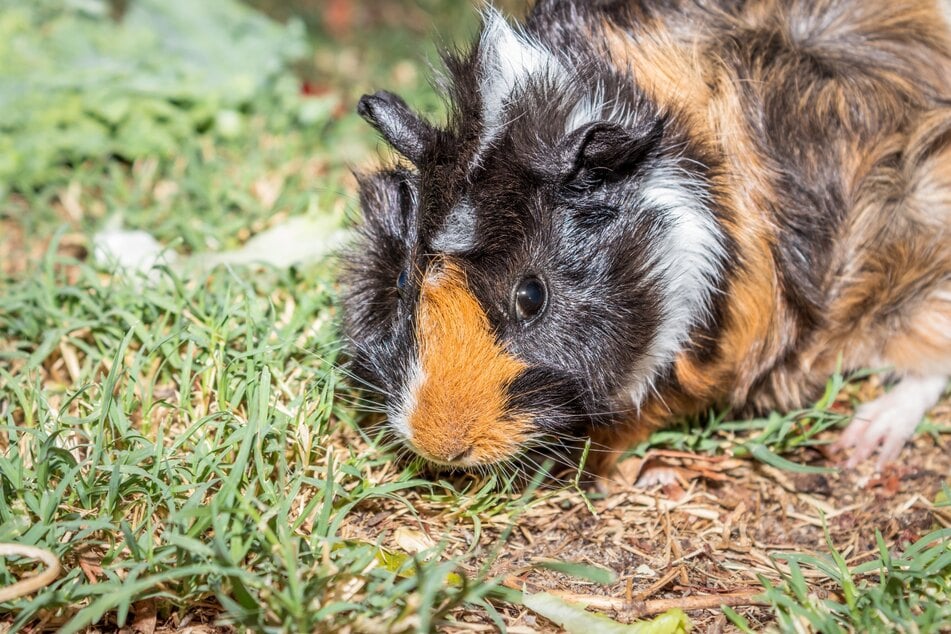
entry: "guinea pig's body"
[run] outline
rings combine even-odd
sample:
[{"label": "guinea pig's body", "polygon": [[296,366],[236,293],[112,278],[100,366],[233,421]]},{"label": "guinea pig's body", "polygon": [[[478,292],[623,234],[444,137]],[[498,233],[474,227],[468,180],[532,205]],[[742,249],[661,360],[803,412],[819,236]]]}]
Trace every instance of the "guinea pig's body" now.
[{"label": "guinea pig's body", "polygon": [[891,392],[861,408],[841,441],[859,461],[881,445],[881,459],[893,458],[946,385],[951,363],[951,40],[939,3],[925,0],[540,0],[523,27],[514,27],[492,10],[471,53],[447,59],[450,114],[445,128],[424,121],[388,92],[362,99],[359,110],[411,164],[362,177],[363,237],[347,263],[345,321],[356,375],[383,392],[392,429],[420,454],[438,463],[469,466],[505,461],[534,446],[560,442],[569,435],[592,435],[596,446],[621,451],[673,417],[723,405],[746,411],[795,408],[815,397],[835,368],[891,368],[899,381]]}]

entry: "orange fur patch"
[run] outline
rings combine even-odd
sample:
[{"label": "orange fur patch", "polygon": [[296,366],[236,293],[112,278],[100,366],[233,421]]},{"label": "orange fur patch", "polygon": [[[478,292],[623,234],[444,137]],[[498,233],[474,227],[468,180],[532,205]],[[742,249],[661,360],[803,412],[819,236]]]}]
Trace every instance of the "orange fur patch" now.
[{"label": "orange fur patch", "polygon": [[679,40],[663,22],[654,19],[641,25],[638,30],[629,33],[608,22],[603,23],[602,27],[608,53],[616,67],[629,70],[638,83],[651,97],[654,102],[667,111],[676,110],[689,117],[699,124],[704,117],[707,96],[705,75],[709,65],[699,56],[699,50],[691,44]]},{"label": "orange fur patch", "polygon": [[414,407],[408,416],[412,443],[425,457],[441,462],[465,464],[485,464],[507,459],[517,452],[527,433],[528,421],[507,412],[507,388],[526,366],[501,348],[493,335],[484,311],[468,289],[462,271],[449,260],[429,271],[422,288],[417,327],[422,381],[413,398]]}]

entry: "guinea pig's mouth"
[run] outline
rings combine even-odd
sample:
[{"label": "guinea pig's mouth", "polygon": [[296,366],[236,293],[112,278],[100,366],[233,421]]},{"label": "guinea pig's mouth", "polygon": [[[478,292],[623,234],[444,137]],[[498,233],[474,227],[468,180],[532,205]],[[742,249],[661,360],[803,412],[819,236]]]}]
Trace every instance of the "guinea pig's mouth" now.
[{"label": "guinea pig's mouth", "polygon": [[411,440],[407,440],[406,442],[416,455],[437,466],[459,469],[467,469],[476,468],[482,466],[489,466],[505,462],[504,458],[489,462],[474,459],[475,449],[472,447],[462,450],[458,455],[445,459],[432,455],[416,446]]},{"label": "guinea pig's mouth", "polygon": [[[406,440],[404,444],[411,449],[416,456],[438,471],[479,472],[491,471],[497,469],[502,469],[504,473],[507,467],[518,465],[513,471],[518,472],[526,472],[529,465],[540,468],[547,456],[541,456],[542,449],[529,441],[527,446],[519,448],[508,455],[479,459],[474,448],[466,449],[460,456],[455,456],[448,460],[431,455],[414,445],[411,440]],[[565,458],[552,461],[561,466],[565,466]],[[527,459],[525,458],[539,453],[537,457]]]},{"label": "guinea pig's mouth", "polygon": [[[597,418],[591,415],[587,406],[592,399],[573,378],[555,370],[540,368],[526,368],[506,386],[503,409],[490,419],[479,413],[452,408],[440,412],[438,423],[422,427],[412,423],[403,427],[402,440],[416,455],[435,466],[451,469],[469,470],[508,466],[529,467],[515,470],[528,471],[550,460],[560,469],[574,468],[584,446],[585,435]],[[433,414],[427,411],[423,416],[413,418],[415,423]]]},{"label": "guinea pig's mouth", "polygon": [[432,464],[450,468],[467,469],[489,467],[510,461],[519,454],[526,436],[522,421],[500,422],[496,431],[501,433],[486,434],[484,429],[475,428],[474,433],[467,433],[467,425],[463,422],[456,425],[446,425],[444,429],[449,430],[435,441],[431,434],[417,438],[411,435],[403,439],[405,444],[418,456]]},{"label": "guinea pig's mouth", "polygon": [[416,459],[422,461],[423,469],[433,474],[458,475],[470,474],[481,477],[491,474],[499,478],[497,485],[522,487],[532,483],[536,486],[556,485],[577,479],[580,471],[584,484],[591,482],[590,460],[584,462],[587,437],[557,438],[542,434],[528,437],[519,449],[510,455],[490,460],[479,460],[472,458],[474,451],[450,461],[427,455],[405,440],[405,446],[411,449]]}]

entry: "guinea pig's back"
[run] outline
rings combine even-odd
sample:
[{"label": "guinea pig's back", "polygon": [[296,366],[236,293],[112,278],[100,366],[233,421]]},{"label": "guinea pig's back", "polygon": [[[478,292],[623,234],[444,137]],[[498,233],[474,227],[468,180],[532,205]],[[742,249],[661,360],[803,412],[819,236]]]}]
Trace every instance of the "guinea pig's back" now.
[{"label": "guinea pig's back", "polygon": [[[676,369],[685,390],[709,395],[714,386],[731,386],[725,400],[758,407],[795,407],[814,395],[843,352],[847,366],[905,362],[888,354],[924,332],[916,323],[935,320],[950,327],[922,339],[932,349],[926,356],[939,365],[951,356],[951,286],[951,238],[948,233],[951,205],[951,52],[948,25],[936,0],[844,0],[806,1],[753,0],[749,2],[631,3],[626,11],[604,13],[592,36],[617,68],[629,68],[638,85],[707,144],[714,159],[710,174],[723,226],[736,246],[714,361],[699,361],[683,354]],[[924,355],[921,344],[909,347],[910,354]]]}]

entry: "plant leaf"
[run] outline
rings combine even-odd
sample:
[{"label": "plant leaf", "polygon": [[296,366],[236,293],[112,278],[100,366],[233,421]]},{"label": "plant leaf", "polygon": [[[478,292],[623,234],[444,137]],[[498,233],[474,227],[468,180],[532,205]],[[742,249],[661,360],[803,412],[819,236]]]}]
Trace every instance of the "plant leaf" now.
[{"label": "plant leaf", "polygon": [[588,564],[550,560],[538,560],[533,562],[534,566],[558,572],[574,577],[594,582],[603,585],[607,585],[612,583],[616,580],[616,576],[614,572],[604,567]]},{"label": "plant leaf", "polygon": [[524,605],[533,611],[557,624],[570,634],[668,634],[684,634],[690,630],[690,621],[680,609],[671,610],[660,615],[651,620],[625,624],[616,621],[604,615],[586,611],[582,605],[570,602],[548,593],[524,594]]},{"label": "plant leaf", "polygon": [[762,462],[782,470],[798,473],[821,474],[834,473],[836,469],[827,467],[819,467],[800,464],[784,458],[772,452],[764,445],[756,443],[748,443],[743,446],[748,449],[751,455]]}]

